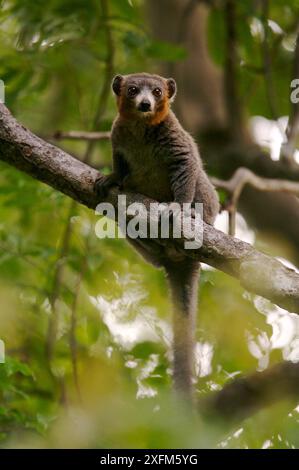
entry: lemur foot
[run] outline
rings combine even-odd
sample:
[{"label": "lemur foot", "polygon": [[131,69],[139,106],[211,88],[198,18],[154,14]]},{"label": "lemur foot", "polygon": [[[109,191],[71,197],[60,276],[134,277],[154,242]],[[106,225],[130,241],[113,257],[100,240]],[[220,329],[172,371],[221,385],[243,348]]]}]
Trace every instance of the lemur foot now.
[{"label": "lemur foot", "polygon": [[114,175],[107,175],[109,176],[104,175],[100,175],[96,180],[94,184],[94,187],[97,194],[100,198],[104,199],[106,198],[111,187],[118,186],[120,185],[118,181],[115,179]]}]

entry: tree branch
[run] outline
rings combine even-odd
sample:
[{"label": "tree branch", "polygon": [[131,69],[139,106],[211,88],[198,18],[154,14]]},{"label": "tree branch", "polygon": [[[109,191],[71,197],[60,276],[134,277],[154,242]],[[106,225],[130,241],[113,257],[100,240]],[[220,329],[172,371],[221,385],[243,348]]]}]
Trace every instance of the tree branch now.
[{"label": "tree branch", "polygon": [[75,131],[56,131],[52,137],[51,138],[55,140],[79,140],[94,141],[109,140],[110,138],[111,133],[102,131],[97,132]]},{"label": "tree branch", "polygon": [[231,196],[231,201],[235,204],[238,200],[245,185],[249,185],[261,191],[278,192],[284,192],[299,196],[299,183],[286,180],[272,179],[262,178],[254,174],[253,172],[246,168],[240,167],[229,180],[225,181],[215,178],[211,178],[211,180],[215,186],[228,192]]},{"label": "tree branch", "polygon": [[[187,256],[196,258],[239,279],[242,286],[249,291],[267,298],[282,307],[292,312],[299,313],[299,274],[285,266],[275,259],[254,249],[251,245],[229,236],[204,223],[203,244],[201,248],[196,250],[184,250],[184,244],[188,239],[188,233],[185,238],[168,240],[152,239],[150,243],[159,249],[164,243],[166,250],[180,252]],[[99,174],[96,170],[84,163],[72,157],[60,149],[40,139],[16,121],[4,105],[0,103],[0,159],[71,197],[78,202],[92,209],[100,202],[94,190],[94,183]],[[142,202],[147,208],[152,201],[141,195],[127,193],[127,203]],[[106,201],[117,207],[119,193],[117,189],[111,189]]]},{"label": "tree branch", "polygon": [[199,402],[199,409],[204,414],[217,419],[222,419],[227,423],[231,423],[248,417],[263,408],[283,399],[290,399],[298,402],[299,386],[299,363],[294,363],[286,361],[275,365],[261,372],[256,372],[244,377],[237,378],[223,387],[222,390],[209,394],[209,396]]}]

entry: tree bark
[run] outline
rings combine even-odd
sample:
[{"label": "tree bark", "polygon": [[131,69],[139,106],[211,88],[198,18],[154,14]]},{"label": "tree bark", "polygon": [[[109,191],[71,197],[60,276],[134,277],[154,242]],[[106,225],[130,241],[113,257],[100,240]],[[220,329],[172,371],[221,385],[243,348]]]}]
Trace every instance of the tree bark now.
[{"label": "tree bark", "polygon": [[255,372],[245,377],[239,377],[228,383],[218,392],[211,393],[206,399],[200,400],[199,405],[199,409],[203,414],[218,420],[222,420],[227,424],[231,424],[242,419],[247,418],[256,412],[283,399],[288,399],[294,402],[294,407],[298,399],[299,389],[299,363],[286,362],[275,365],[261,372]]}]

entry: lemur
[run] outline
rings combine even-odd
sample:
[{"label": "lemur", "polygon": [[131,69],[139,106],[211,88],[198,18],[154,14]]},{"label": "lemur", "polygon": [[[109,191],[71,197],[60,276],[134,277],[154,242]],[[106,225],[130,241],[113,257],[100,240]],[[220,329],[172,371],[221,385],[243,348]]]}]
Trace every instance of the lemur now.
[{"label": "lemur", "polygon": [[[177,88],[173,78],[166,79],[158,75],[140,73],[122,76],[118,75],[113,79],[112,88],[117,100],[118,114],[112,126],[113,172],[107,176],[100,176],[96,183],[96,190],[101,197],[105,197],[110,187],[116,184],[125,190],[142,194],[158,202],[192,203],[197,202],[203,203],[203,220],[212,225],[219,210],[219,205],[217,193],[205,173],[198,149],[191,135],[183,129],[170,107],[175,97]],[[170,258],[167,253],[151,254],[146,249],[146,243],[136,240],[129,239],[140,254],[154,266],[163,267],[169,282],[173,304],[173,373],[175,389],[186,394],[192,395],[192,385],[195,321],[197,302],[197,291],[200,265],[198,261],[186,256],[176,259]]]}]

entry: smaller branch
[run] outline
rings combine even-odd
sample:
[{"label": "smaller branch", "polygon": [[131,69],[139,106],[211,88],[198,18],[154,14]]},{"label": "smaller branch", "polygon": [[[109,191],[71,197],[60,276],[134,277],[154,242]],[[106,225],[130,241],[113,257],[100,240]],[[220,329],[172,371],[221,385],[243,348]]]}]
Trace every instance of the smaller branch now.
[{"label": "smaller branch", "polygon": [[271,179],[263,178],[256,175],[250,170],[246,168],[240,167],[236,171],[230,179],[231,180],[224,181],[213,177],[211,180],[215,186],[228,192],[232,196],[231,201],[235,204],[238,200],[245,185],[247,184],[261,191],[276,192],[285,192],[299,197],[299,183],[287,180]]},{"label": "smaller branch", "polygon": [[234,236],[235,236],[236,228],[236,216],[237,208],[236,206],[231,204],[229,207],[227,207],[229,218],[229,232],[228,230],[229,235]]},{"label": "smaller branch", "polygon": [[244,377],[236,379],[224,386],[223,389],[210,395],[206,398],[199,401],[199,408],[202,414],[224,420],[227,423],[232,423],[238,420],[247,418],[261,409],[271,405],[279,401],[288,399],[298,401],[299,389],[299,363],[294,363],[286,361],[275,365],[261,372],[256,372]]},{"label": "smaller branch", "polygon": [[217,178],[211,178],[212,183],[219,189],[225,190],[230,196],[230,197],[224,208],[228,210],[229,214],[229,234],[234,236],[235,230],[235,216],[239,199],[244,188],[247,184],[260,191],[275,192],[285,192],[299,197],[299,183],[287,180],[271,179],[262,178],[256,175],[247,168],[240,167],[236,171],[230,179],[231,180],[224,181]]},{"label": "smaller branch", "polygon": [[109,140],[111,135],[110,131],[104,132],[98,132],[76,131],[65,131],[67,132],[60,131],[56,131],[52,137],[52,139],[59,141],[60,140],[75,140],[94,141]]}]

